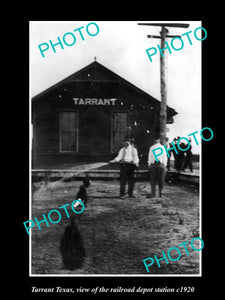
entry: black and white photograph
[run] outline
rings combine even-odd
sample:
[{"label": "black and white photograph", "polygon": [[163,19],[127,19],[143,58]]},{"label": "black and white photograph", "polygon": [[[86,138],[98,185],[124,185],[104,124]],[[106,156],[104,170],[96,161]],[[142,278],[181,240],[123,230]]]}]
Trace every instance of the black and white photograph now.
[{"label": "black and white photograph", "polygon": [[46,277],[57,276],[174,277],[184,276],[202,277],[202,253],[205,249],[202,233],[201,160],[201,144],[209,144],[214,136],[213,128],[202,126],[202,94],[202,45],[207,39],[207,30],[200,21],[147,21],[29,21],[29,42],[30,118],[29,122],[30,142],[30,195],[29,220],[24,220],[24,234],[29,235],[29,276]]}]

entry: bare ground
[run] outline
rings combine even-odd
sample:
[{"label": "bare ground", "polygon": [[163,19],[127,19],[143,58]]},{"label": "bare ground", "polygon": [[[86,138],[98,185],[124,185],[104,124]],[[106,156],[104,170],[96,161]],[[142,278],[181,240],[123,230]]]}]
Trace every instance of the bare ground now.
[{"label": "bare ground", "polygon": [[[150,199],[146,197],[150,192],[150,184],[146,182],[137,182],[135,188],[135,199],[122,199],[118,198],[119,190],[119,181],[94,181],[88,189],[89,201],[82,214],[75,214],[69,207],[68,212],[74,218],[82,238],[86,256],[82,267],[73,271],[67,270],[63,264],[59,248],[60,240],[66,227],[70,222],[63,209],[57,208],[67,203],[71,204],[75,198],[80,182],[74,181],[66,182],[60,181],[44,183],[37,183],[32,202],[32,219],[43,220],[42,214],[47,215],[50,210],[57,209],[61,212],[62,218],[60,222],[56,224],[49,223],[49,227],[44,223],[40,224],[42,231],[36,225],[32,231],[32,274],[68,274],[72,275],[87,274],[140,274],[144,275],[161,274],[199,274],[199,252],[191,250],[190,242],[187,247],[190,254],[188,256],[183,247],[179,247],[182,257],[177,261],[161,262],[161,269],[155,264],[149,268],[150,272],[148,274],[143,263],[143,259],[157,255],[158,259],[162,257],[162,250],[166,253],[169,248],[178,246],[179,244],[199,236],[199,194],[198,185],[171,182],[166,184],[164,190],[164,198],[156,198]],[[170,256],[177,257],[177,253],[172,251]],[[200,247],[196,243],[196,248]]]}]

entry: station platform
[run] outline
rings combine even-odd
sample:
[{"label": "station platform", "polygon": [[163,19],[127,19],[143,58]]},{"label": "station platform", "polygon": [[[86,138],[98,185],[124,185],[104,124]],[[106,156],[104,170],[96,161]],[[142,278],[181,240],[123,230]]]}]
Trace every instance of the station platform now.
[{"label": "station platform", "polygon": [[[88,174],[92,180],[111,180],[119,178],[119,168],[117,164],[117,166],[105,163],[93,163],[91,164],[81,164],[74,166],[67,166],[63,165],[56,168],[48,167],[33,169],[31,171],[32,181],[52,181],[59,180],[68,181],[77,180],[81,180]],[[189,170],[185,171],[178,171],[172,168],[167,173],[166,180],[178,180],[190,182],[199,183],[200,169],[194,169],[192,173]],[[136,181],[149,180],[149,170],[145,167],[141,167],[135,171],[135,175]]]}]

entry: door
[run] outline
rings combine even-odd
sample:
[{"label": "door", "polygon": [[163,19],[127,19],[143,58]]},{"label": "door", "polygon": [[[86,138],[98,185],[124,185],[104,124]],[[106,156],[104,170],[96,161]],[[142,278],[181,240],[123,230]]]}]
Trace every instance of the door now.
[{"label": "door", "polygon": [[114,153],[118,152],[119,150],[122,146],[122,142],[124,138],[127,134],[127,113],[122,113],[118,112],[120,113],[114,113],[112,114],[111,139],[111,152]]}]

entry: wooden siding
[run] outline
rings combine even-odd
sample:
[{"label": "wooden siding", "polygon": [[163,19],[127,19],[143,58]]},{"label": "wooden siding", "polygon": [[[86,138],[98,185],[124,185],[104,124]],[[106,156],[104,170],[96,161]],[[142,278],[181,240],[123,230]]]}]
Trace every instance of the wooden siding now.
[{"label": "wooden siding", "polygon": [[[112,139],[113,127],[113,114],[118,113],[127,113],[127,134],[134,137],[141,161],[146,159],[148,151],[156,135],[159,131],[159,124],[160,102],[154,98],[98,63],[95,62],[79,71],[46,90],[32,99],[33,149],[33,167],[37,167],[40,165],[49,165],[72,164],[83,161],[107,161],[113,158],[117,153],[119,146],[119,136],[126,134],[124,129],[118,134],[116,142],[118,146],[113,145]],[[77,113],[78,122],[77,135],[78,134],[76,152],[60,152],[60,112],[71,112],[73,111]],[[95,98],[99,99],[110,98],[117,99],[114,105],[76,105],[72,98]],[[168,120],[172,118],[176,113],[173,109],[168,107]],[[116,153],[111,153],[113,149]]]}]

